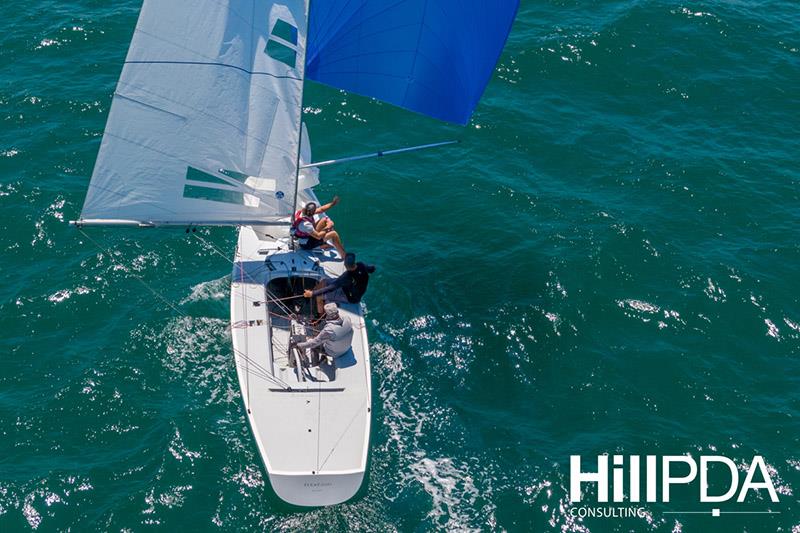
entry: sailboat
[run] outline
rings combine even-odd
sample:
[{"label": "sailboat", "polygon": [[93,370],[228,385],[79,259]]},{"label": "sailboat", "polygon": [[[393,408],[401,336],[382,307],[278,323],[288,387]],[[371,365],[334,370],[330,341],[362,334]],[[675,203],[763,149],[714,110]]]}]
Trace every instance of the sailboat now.
[{"label": "sailboat", "polygon": [[466,125],[492,74],[516,14],[519,0],[312,0],[175,0],[145,0],[113,99],[85,202],[76,226],[179,227],[192,232],[203,226],[234,226],[239,229],[231,280],[231,331],[233,350],[245,411],[272,487],[281,500],[300,506],[325,506],[347,501],[359,491],[367,468],[372,406],[369,346],[361,305],[341,304],[339,313],[349,318],[355,332],[350,351],[333,361],[293,347],[289,339],[308,338],[315,334],[314,302],[300,296],[322,279],[330,280],[344,272],[343,260],[333,248],[300,249],[290,227],[299,205],[314,201],[321,167],[344,161],[448,144],[440,143],[313,163],[308,131],[302,119],[304,81],[312,80],[450,122]]}]

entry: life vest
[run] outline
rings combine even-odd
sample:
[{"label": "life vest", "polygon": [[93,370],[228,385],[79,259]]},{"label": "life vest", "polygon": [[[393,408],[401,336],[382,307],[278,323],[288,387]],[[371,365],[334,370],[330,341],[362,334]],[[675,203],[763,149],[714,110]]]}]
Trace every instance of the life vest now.
[{"label": "life vest", "polygon": [[291,231],[296,238],[301,239],[306,239],[312,236],[308,233],[307,233],[299,228],[300,224],[304,221],[309,222],[313,228],[314,224],[314,220],[313,216],[309,216],[303,215],[302,210],[299,210],[295,213],[293,222],[291,226]]}]

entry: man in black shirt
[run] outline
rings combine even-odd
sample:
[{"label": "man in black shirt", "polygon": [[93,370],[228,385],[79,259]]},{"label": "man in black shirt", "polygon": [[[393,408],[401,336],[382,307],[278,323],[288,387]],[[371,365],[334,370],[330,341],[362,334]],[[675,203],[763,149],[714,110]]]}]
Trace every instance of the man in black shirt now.
[{"label": "man in black shirt", "polygon": [[356,262],[355,253],[346,253],[344,260],[345,272],[337,278],[331,281],[323,279],[315,286],[314,290],[305,290],[303,295],[307,298],[316,297],[318,313],[322,314],[325,303],[335,302],[340,303],[359,303],[367,288],[370,274],[375,272],[375,266],[367,265],[362,262]]}]

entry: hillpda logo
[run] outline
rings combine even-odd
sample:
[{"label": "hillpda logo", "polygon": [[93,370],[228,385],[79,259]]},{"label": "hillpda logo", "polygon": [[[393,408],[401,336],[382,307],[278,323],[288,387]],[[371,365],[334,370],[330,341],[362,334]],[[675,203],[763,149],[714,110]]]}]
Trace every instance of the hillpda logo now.
[{"label": "hillpda logo", "polygon": [[[597,455],[595,466],[586,465],[580,455],[571,455],[570,460],[570,501],[574,504],[582,504],[571,508],[570,513],[577,517],[603,517],[608,518],[645,517],[645,508],[636,503],[670,503],[672,489],[680,485],[687,485],[689,493],[695,494],[699,504],[742,503],[753,493],[762,492],[761,499],[768,497],[771,502],[779,503],[778,495],[763,457],[758,455],[753,457],[740,484],[740,471],[735,462],[729,458],[717,455],[699,457],[699,461],[690,455],[647,456]],[[713,516],[724,514],[761,514],[778,513],[771,510],[723,510],[716,508],[672,510],[666,514],[707,514]],[[585,489],[596,488],[596,503],[605,505],[587,505],[584,501]],[[709,472],[726,481],[712,491],[709,484]],[[609,484],[613,490],[609,501]],[[609,467],[610,457],[613,464]],[[611,503],[623,505],[607,505]]]}]

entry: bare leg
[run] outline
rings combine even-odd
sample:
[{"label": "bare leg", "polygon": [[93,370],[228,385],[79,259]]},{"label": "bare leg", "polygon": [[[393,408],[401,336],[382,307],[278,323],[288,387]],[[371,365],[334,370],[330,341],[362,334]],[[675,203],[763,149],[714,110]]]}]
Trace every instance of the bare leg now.
[{"label": "bare leg", "polygon": [[330,231],[326,236],[326,241],[330,241],[334,246],[336,248],[342,259],[344,259],[346,253],[344,247],[338,234],[336,231]]},{"label": "bare leg", "polygon": [[326,217],[322,217],[315,225],[315,230],[319,232],[324,231],[322,230],[328,229],[328,223],[329,219]]},{"label": "bare leg", "polygon": [[[321,295],[316,297],[316,303],[318,314],[321,315],[324,313],[324,297],[325,296]],[[327,284],[327,279],[321,279],[314,288],[314,290],[324,288]]]}]

